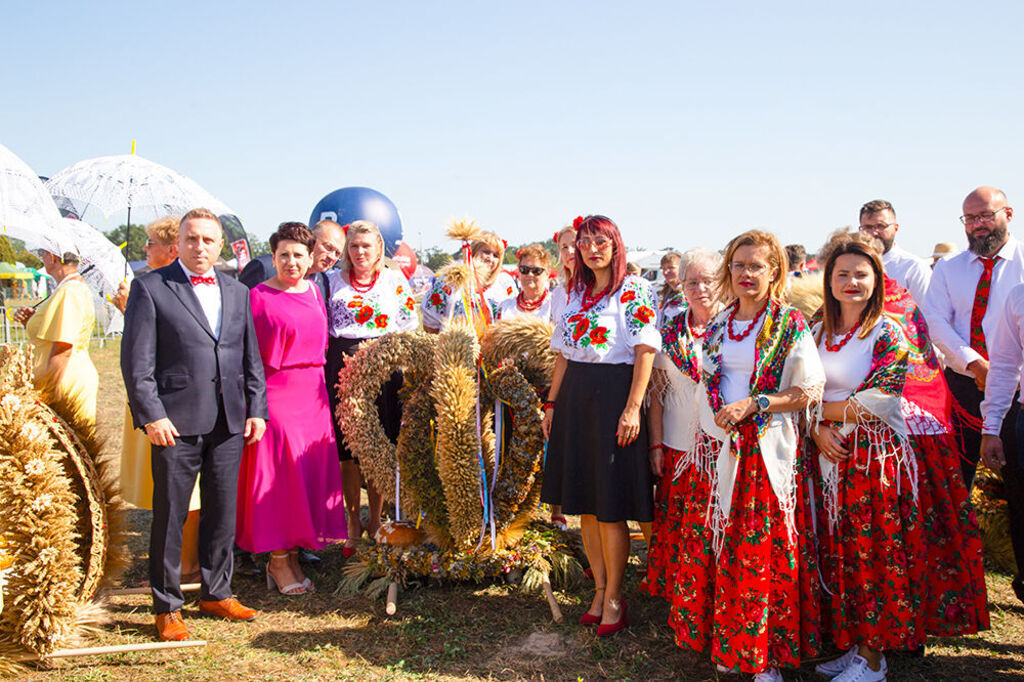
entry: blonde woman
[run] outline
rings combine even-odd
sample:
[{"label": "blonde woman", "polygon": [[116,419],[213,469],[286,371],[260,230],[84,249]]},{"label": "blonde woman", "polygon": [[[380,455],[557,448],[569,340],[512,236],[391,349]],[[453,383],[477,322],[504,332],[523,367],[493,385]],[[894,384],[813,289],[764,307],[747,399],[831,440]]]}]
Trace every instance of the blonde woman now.
[{"label": "blonde woman", "polygon": [[[327,360],[332,415],[336,413],[339,400],[336,384],[338,373],[345,363],[345,358],[355,353],[360,343],[391,332],[416,330],[419,321],[410,285],[399,271],[384,267],[384,243],[378,227],[370,221],[356,221],[346,227],[344,249],[339,261],[341,269],[331,271],[328,276],[329,296],[329,338]],[[380,525],[383,500],[371,482],[364,480],[358,462],[346,445],[336,418],[334,425],[342,472],[348,527],[348,539],[343,553],[347,557],[355,553],[355,543],[363,532],[360,520],[360,488],[365,482],[369,501],[369,518],[365,529],[372,539]],[[401,417],[398,393],[402,381],[401,374],[396,372],[383,387],[377,402],[378,411],[388,437],[393,441],[397,440]]]}]

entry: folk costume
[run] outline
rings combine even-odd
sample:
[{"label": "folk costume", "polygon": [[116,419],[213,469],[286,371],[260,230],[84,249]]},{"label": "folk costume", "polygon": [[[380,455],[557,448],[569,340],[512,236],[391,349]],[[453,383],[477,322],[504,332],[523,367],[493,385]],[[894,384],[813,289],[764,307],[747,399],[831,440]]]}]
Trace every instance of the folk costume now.
[{"label": "folk costume", "polygon": [[[444,276],[437,276],[422,301],[422,315],[424,328],[443,329],[454,318],[467,318],[472,317],[466,308],[466,301],[461,291],[455,291]],[[486,304],[485,314],[490,316],[490,321],[498,319],[500,305],[509,298],[514,299],[518,293],[518,284],[512,276],[502,270],[491,285],[479,293]]]},{"label": "folk costume", "polygon": [[[663,407],[662,443],[664,450],[663,475],[656,492],[654,525],[645,584],[650,594],[668,599],[671,605],[669,620],[680,643],[695,649],[694,638],[708,632],[710,612],[699,608],[712,602],[713,581],[699,579],[713,569],[713,555],[707,521],[708,501],[711,495],[709,469],[696,461],[695,439],[697,430],[699,402],[704,396],[701,378],[702,337],[694,336],[689,325],[690,312],[686,310],[662,323],[662,351],[656,356],[652,378],[652,399],[660,400]],[[697,595],[698,586],[705,588]]]},{"label": "folk costume", "polygon": [[685,310],[687,306],[684,294],[681,290],[671,290],[659,297],[658,310],[658,321],[659,327],[665,322],[672,319]]},{"label": "folk costume", "polygon": [[[352,284],[350,274],[332,270],[328,276],[329,287],[328,320],[330,335],[327,356],[327,374],[334,379],[328,385],[332,415],[336,415],[336,410],[339,399],[336,385],[338,373],[345,364],[345,359],[355,353],[360,343],[397,331],[411,331],[418,328],[419,322],[411,287],[398,270],[383,268],[369,285]],[[377,406],[385,432],[393,442],[397,440],[401,419],[401,407],[397,395],[402,383],[401,374],[397,371],[383,386],[377,400]],[[339,457],[344,462],[354,457],[346,445],[337,419],[333,419]]]},{"label": "folk costume", "polygon": [[[699,650],[710,648],[713,662],[737,672],[756,673],[778,666],[799,666],[802,658],[815,656],[820,649],[819,588],[812,520],[806,482],[807,472],[797,425],[798,413],[757,413],[738,424],[730,434],[714,424],[714,414],[725,405],[755,394],[771,394],[798,386],[814,404],[819,401],[826,378],[813,340],[800,311],[770,299],[759,317],[749,322],[732,321],[738,304],[734,303],[714,317],[704,336],[702,377],[705,393],[700,409],[695,461],[709,473],[711,494],[707,514],[715,556],[706,572],[694,574],[694,594],[688,608],[676,597],[673,616],[677,623],[693,622],[704,628],[681,638],[677,627],[677,643]],[[698,596],[709,594],[710,603],[699,603]]]},{"label": "folk costume", "polygon": [[566,305],[557,321],[550,348],[566,357],[567,368],[555,402],[541,495],[542,502],[562,506],[564,514],[594,514],[599,522],[651,521],[653,517],[651,476],[648,461],[646,420],[642,410],[639,436],[631,445],[617,445],[616,428],[631,388],[636,345],[660,348],[661,337],[655,325],[655,299],[646,281],[634,276],[627,276],[618,290],[593,301],[581,291],[570,291]]},{"label": "folk costume", "polygon": [[829,597],[829,630],[833,641],[841,650],[862,644],[877,650],[915,649],[924,643],[925,549],[920,509],[917,494],[917,459],[911,447],[901,405],[908,360],[906,341],[897,322],[882,316],[864,339],[858,326],[843,338],[829,338],[822,334],[819,349],[826,372],[825,402],[849,400],[862,422],[830,423],[843,437],[851,455],[837,464],[819,455],[823,491],[819,517],[822,574]]},{"label": "folk costume", "polygon": [[980,531],[960,469],[963,451],[954,434],[951,416],[952,397],[929,337],[927,324],[909,291],[887,276],[885,280],[885,312],[899,324],[907,340],[907,369],[901,404],[909,438],[917,459],[918,493],[927,559],[927,572],[923,608],[927,635],[950,636],[969,634],[989,628],[989,620]]},{"label": "folk costume", "polygon": [[553,319],[553,311],[552,304],[554,292],[546,292],[541,300],[532,304],[526,304],[522,299],[522,292],[514,296],[507,298],[499,304],[496,319],[508,319],[522,315],[532,315],[544,320],[549,321]]}]

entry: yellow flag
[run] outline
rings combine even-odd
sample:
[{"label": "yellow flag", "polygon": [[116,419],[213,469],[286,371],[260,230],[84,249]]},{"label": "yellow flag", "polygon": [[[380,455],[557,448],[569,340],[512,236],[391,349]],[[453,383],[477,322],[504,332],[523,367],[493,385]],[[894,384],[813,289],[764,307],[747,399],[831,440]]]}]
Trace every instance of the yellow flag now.
[{"label": "yellow flag", "polygon": [[131,150],[131,154],[134,155],[136,150],[136,140],[132,139]]}]

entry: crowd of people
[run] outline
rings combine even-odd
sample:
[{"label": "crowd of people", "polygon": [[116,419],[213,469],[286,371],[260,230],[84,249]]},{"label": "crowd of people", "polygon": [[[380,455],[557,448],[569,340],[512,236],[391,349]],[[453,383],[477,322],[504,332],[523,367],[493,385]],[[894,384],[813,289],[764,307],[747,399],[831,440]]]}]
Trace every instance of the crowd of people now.
[{"label": "crowd of people", "polygon": [[[661,291],[628,270],[624,237],[613,220],[597,214],[577,219],[554,234],[557,259],[538,243],[518,250],[516,278],[501,269],[507,244],[493,232],[481,232],[468,246],[476,276],[473,301],[441,274],[417,304],[407,281],[385,263],[383,238],[371,222],[282,223],[271,238],[272,267],[255,260],[238,281],[212,270],[224,240],[217,217],[203,208],[149,226],[146,273],[114,302],[126,312],[120,360],[130,408],[122,469],[127,499],[153,509],[149,577],[160,640],[187,639],[181,583],[201,582],[200,611],[231,620],[252,620],[258,614],[231,596],[234,551],[268,553],[267,586],[293,597],[316,589],[299,562],[304,552],[343,542],[346,558],[365,531],[372,538],[381,521],[382,500],[350,451],[334,415],[338,372],[362,341],[418,328],[435,333],[477,307],[487,322],[533,314],[553,323],[554,372],[542,406],[547,447],[541,495],[556,526],[577,515],[595,594],[578,622],[607,637],[630,626],[624,587],[632,521],[641,523],[649,549],[643,590],[670,603],[669,625],[679,646],[706,653],[721,671],[751,674],[760,682],[782,680],[780,670],[837,648],[841,655],[816,667],[839,682],[886,680],[886,651],[922,651],[926,635],[967,635],[989,627],[980,534],[969,496],[979,459],[1003,475],[1019,572],[1012,587],[1024,602],[1024,427],[1018,386],[1024,361],[1024,247],[1008,233],[1013,211],[1000,189],[982,186],[965,197],[962,217],[968,249],[931,265],[898,247],[895,210],[887,201],[868,201],[860,211],[859,230],[838,230],[814,256],[822,276],[818,304],[802,312],[787,301],[807,253],[783,247],[775,235],[754,229],[732,238],[720,251],[700,247],[665,255]],[[44,254],[43,264],[59,285],[42,306],[17,313],[35,348],[37,386],[74,403],[94,422],[97,378],[86,352],[92,305],[72,254]],[[401,419],[398,372],[383,388],[376,407],[389,438],[396,438]],[[366,485],[369,522],[360,522],[360,488]]]}]

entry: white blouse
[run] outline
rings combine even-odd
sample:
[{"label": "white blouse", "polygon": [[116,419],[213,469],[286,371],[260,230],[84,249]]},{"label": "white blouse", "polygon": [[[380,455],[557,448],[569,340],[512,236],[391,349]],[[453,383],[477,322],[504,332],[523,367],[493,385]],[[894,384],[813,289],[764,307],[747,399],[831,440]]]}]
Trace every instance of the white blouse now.
[{"label": "white blouse", "polygon": [[635,276],[627,276],[618,290],[602,299],[588,310],[583,310],[583,297],[580,291],[571,291],[565,306],[555,321],[556,327],[550,347],[570,361],[607,364],[634,364],[635,346],[645,345],[658,350],[661,346],[661,336],[656,326],[656,306],[655,297],[647,281]]},{"label": "white blouse", "polygon": [[528,311],[519,308],[518,303],[518,296],[513,297],[506,299],[499,305],[498,318],[503,320],[523,315],[531,315],[549,321],[552,319],[552,306],[553,292],[548,292],[543,301],[537,309]]},{"label": "white blouse", "polygon": [[370,290],[366,292],[360,292],[353,288],[339,270],[332,270],[328,275],[330,298],[328,305],[330,332],[333,337],[354,339],[375,338],[389,332],[415,330],[419,326],[416,305],[411,288],[406,279],[396,270],[384,268]]},{"label": "white blouse", "polygon": [[735,321],[733,327],[736,334],[742,334],[752,324],[757,324],[759,328],[752,331],[741,341],[733,341],[726,332],[722,346],[722,377],[721,388],[724,404],[730,404],[751,396],[750,386],[754,368],[756,339],[764,320],[762,316],[758,320],[745,322]]},{"label": "white blouse", "polygon": [[[663,409],[662,418],[662,442],[670,448],[689,453],[693,448],[698,425],[699,401],[704,395],[703,387],[687,374],[681,371],[663,350],[656,355],[654,368],[663,372],[668,384],[662,400]],[[695,341],[693,347],[699,369],[702,358],[702,347],[700,341]]]},{"label": "white blouse", "polygon": [[[442,276],[437,276],[422,300],[422,317],[423,325],[432,329],[443,329],[452,318],[468,317],[461,292],[454,292]],[[519,293],[518,284],[512,276],[502,270],[498,275],[494,283],[483,292],[483,296],[488,305],[493,319],[498,319],[500,304],[509,298],[513,298]]]},{"label": "white blouse", "polygon": [[[871,370],[875,343],[881,330],[881,317],[866,338],[858,338],[860,330],[838,351],[833,352],[826,349],[824,335],[817,347],[825,370],[826,380],[823,396],[823,401],[834,402],[846,400],[861,386]],[[828,339],[833,344],[838,343],[843,337]],[[821,325],[817,325],[814,330],[816,336]]]}]

